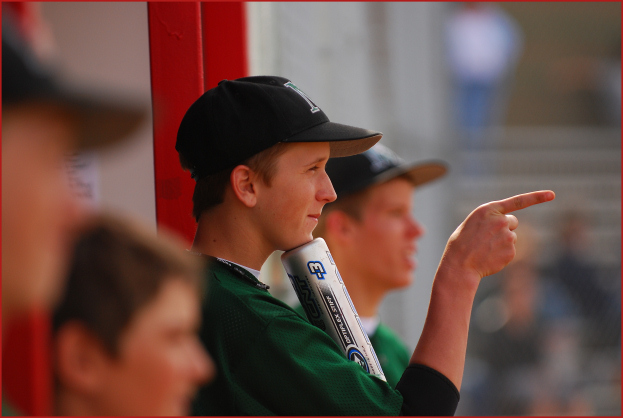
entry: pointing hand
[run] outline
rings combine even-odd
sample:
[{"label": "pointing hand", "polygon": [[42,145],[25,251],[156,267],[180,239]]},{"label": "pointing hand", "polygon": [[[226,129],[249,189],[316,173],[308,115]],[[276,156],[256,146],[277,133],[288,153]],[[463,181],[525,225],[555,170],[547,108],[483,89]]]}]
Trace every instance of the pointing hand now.
[{"label": "pointing hand", "polygon": [[509,213],[552,200],[556,197],[553,191],[546,190],[522,194],[502,200],[490,202],[480,206],[470,213],[449,238],[441,263],[451,270],[474,273],[480,278],[497,273],[509,263],[515,256],[515,244],[517,237],[514,231],[518,225],[518,219]]}]

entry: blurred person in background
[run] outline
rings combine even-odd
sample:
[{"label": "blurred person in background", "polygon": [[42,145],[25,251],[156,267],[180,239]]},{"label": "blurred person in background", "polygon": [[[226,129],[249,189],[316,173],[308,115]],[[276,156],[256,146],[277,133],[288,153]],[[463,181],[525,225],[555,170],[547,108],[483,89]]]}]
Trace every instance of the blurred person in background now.
[{"label": "blurred person in background", "polygon": [[[481,151],[487,140],[486,132],[489,127],[500,124],[504,116],[510,81],[523,47],[523,36],[520,28],[513,18],[497,5],[481,2],[465,2],[459,4],[446,23],[446,47],[448,63],[454,87],[454,103],[457,122],[465,150]],[[471,173],[483,172],[484,168],[480,160],[475,157],[473,161],[467,163],[467,171]]]},{"label": "blurred person in background", "polygon": [[355,156],[331,159],[327,163],[326,170],[337,194],[337,200],[326,205],[313,235],[325,239],[351,297],[364,328],[370,339],[389,384],[395,387],[409,363],[411,352],[394,332],[380,321],[378,314],[379,307],[388,292],[404,288],[411,284],[416,266],[413,257],[417,250],[417,241],[424,233],[424,228],[412,216],[412,202],[415,188],[446,174],[446,166],[437,162],[407,164],[388,148],[379,143],[369,150]]},{"label": "blurred person in background", "polygon": [[187,415],[190,411],[190,403],[199,384],[209,381],[214,375],[214,366],[202,346],[197,335],[200,319],[200,273],[203,263],[183,250],[181,242],[161,233],[159,237],[127,221],[108,216],[101,216],[89,224],[76,243],[65,293],[53,316],[55,379],[55,413],[59,415],[84,415],[88,416],[113,415],[129,416],[136,415]]},{"label": "blurred person in background", "polygon": [[563,214],[559,230],[559,241],[560,249],[553,268],[554,278],[559,286],[565,289],[575,305],[575,312],[589,321],[587,328],[591,330],[589,336],[593,342],[606,345],[620,345],[621,327],[621,312],[620,285],[610,289],[591,254],[592,240],[592,227],[588,214],[575,210],[570,210]]},{"label": "blurred person in background", "polygon": [[[144,117],[146,108],[76,90],[61,84],[46,58],[52,43],[39,18],[37,3],[2,3],[2,317],[4,331],[8,322],[33,308],[47,309],[52,306],[60,291],[75,227],[85,219],[86,213],[70,190],[63,167],[65,156],[73,152],[113,143],[127,136],[139,126]],[[3,415],[16,412],[7,402],[3,393]]]},{"label": "blurred person in background", "polygon": [[490,294],[474,306],[474,327],[468,351],[473,363],[480,366],[480,377],[472,376],[473,384],[467,384],[466,398],[470,398],[469,407],[460,413],[470,415],[588,415],[594,412],[593,405],[583,390],[585,374],[582,364],[581,330],[576,316],[570,311],[564,290],[549,281],[538,268],[537,257],[541,251],[537,232],[530,223],[523,223],[517,232],[518,241],[516,258],[501,272],[500,280]]},{"label": "blurred person in background", "polygon": [[524,415],[529,413],[537,392],[538,385],[542,377],[539,373],[543,340],[543,323],[538,311],[542,302],[539,282],[539,274],[532,262],[523,258],[509,264],[503,272],[499,285],[499,291],[485,300],[478,308],[476,315],[478,324],[484,332],[476,335],[480,337],[479,357],[485,361],[488,366],[488,378],[479,397],[480,402],[473,414],[514,415]]}]

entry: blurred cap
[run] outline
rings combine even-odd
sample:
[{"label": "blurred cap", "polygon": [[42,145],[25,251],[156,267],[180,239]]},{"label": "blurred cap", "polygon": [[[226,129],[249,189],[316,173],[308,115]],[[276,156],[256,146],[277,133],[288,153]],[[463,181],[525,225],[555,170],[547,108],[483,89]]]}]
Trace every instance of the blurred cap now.
[{"label": "blurred cap", "polygon": [[447,165],[440,161],[434,161],[420,162],[408,164],[388,148],[380,144],[376,144],[370,149],[358,155],[348,157],[329,160],[326,166],[326,171],[331,180],[338,198],[363,190],[370,186],[391,180],[401,175],[411,181],[414,186],[419,186],[443,176],[447,171]]},{"label": "blurred cap", "polygon": [[32,104],[48,104],[62,108],[76,116],[80,141],[78,148],[91,148],[111,143],[128,135],[138,127],[146,116],[146,108],[115,97],[106,96],[65,84],[60,79],[48,61],[39,56],[20,23],[19,4],[2,3],[2,105],[4,109]]},{"label": "blurred cap", "polygon": [[382,138],[382,133],[361,128],[331,122],[322,110],[300,89],[288,79],[275,76],[254,76],[219,82],[218,86],[207,91],[191,105],[181,122],[177,136],[176,149],[190,167],[191,174],[196,180],[241,163],[256,154],[280,142],[330,142],[331,157],[339,157],[357,154],[370,148]]}]

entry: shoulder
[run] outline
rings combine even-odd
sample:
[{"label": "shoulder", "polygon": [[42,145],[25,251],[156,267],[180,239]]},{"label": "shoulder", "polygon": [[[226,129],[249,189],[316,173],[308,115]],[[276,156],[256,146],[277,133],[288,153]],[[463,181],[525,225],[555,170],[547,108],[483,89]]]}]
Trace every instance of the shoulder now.
[{"label": "shoulder", "polygon": [[262,283],[258,281],[251,275],[244,277],[239,273],[217,263],[210,263],[205,272],[206,287],[206,296],[204,300],[204,311],[210,311],[220,316],[226,316],[230,318],[242,318],[247,322],[252,321],[261,323],[265,325],[279,318],[288,318],[298,321],[304,321],[291,307],[272,296]]}]

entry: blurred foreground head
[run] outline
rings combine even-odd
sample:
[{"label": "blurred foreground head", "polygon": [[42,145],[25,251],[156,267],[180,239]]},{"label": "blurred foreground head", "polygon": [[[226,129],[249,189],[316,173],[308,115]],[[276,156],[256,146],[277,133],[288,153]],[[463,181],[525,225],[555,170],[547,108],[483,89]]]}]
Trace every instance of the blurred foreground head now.
[{"label": "blurred foreground head", "polygon": [[184,415],[189,413],[190,402],[198,385],[212,379],[215,368],[196,336],[200,320],[200,260],[184,251],[182,242],[161,232],[159,237],[128,222],[105,216],[100,216],[90,222],[78,239],[71,264],[66,290],[53,316],[56,393],[56,413],[60,415],[116,416],[149,415]]},{"label": "blurred foreground head", "polygon": [[84,214],[68,185],[63,165],[67,155],[77,151],[109,145],[126,137],[139,126],[144,117],[146,109],[116,98],[106,97],[63,84],[48,58],[49,49],[41,46],[53,44],[48,31],[43,30],[37,3],[2,3],[2,274],[2,312],[5,319],[34,306],[47,307],[54,301],[59,290],[74,227],[83,220]]}]

